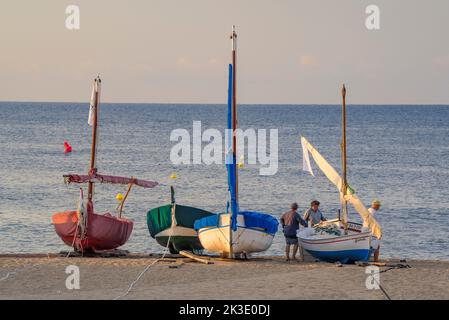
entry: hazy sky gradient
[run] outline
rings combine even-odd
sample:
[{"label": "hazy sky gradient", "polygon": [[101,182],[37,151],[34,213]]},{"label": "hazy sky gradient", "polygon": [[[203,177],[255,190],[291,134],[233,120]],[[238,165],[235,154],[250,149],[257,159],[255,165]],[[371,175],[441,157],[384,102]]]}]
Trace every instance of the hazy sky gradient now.
[{"label": "hazy sky gradient", "polygon": [[[348,89],[348,102],[373,104],[408,103],[449,104],[449,0],[418,1],[410,0],[308,0],[248,0],[232,1],[198,0],[122,1],[100,0],[42,0],[36,1],[14,0],[0,0],[0,101],[89,101],[92,80],[98,72],[103,78],[103,101],[115,102],[226,103],[227,67],[230,56],[230,33],[232,24],[237,25],[238,41],[238,102],[243,103],[339,103],[340,84],[346,82]],[[79,4],[81,12],[81,31],[70,31],[65,28],[65,7],[70,4]],[[379,5],[381,12],[381,31],[370,31],[365,28],[365,7],[370,4]]]}]

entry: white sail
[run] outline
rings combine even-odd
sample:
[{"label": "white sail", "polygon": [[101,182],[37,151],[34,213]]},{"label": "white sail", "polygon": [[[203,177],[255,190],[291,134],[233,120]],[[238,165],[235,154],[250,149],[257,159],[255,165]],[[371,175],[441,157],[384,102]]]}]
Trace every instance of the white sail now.
[{"label": "white sail", "polygon": [[367,228],[371,231],[372,235],[378,239],[380,239],[382,235],[381,229],[379,224],[369,212],[365,206],[358,197],[354,194],[346,194],[345,198],[355,209],[359,214],[361,217],[363,221],[363,227]]},{"label": "white sail", "polygon": [[303,152],[303,166],[302,170],[305,171],[309,172],[313,177],[314,175],[314,174],[311,166],[309,154],[307,147],[305,144],[308,141],[305,139],[301,139],[302,148]]},{"label": "white sail", "polygon": [[[326,176],[337,188],[340,193],[340,197],[343,196],[341,191],[342,187],[342,179],[338,173],[335,170],[314,147],[308,142],[306,138],[301,137],[301,144],[303,148],[303,152],[307,152],[311,154],[315,162],[319,168]],[[361,201],[354,193],[349,193],[344,196],[344,200],[348,201],[354,208],[363,220],[363,226],[367,228],[371,231],[372,235],[379,239],[381,238],[381,229],[379,224],[369,212]]]},{"label": "white sail", "polygon": [[342,180],[338,173],[335,170],[321,155],[307,140],[307,139],[301,136],[301,143],[303,148],[306,148],[306,152],[308,151],[312,156],[315,162],[319,168],[333,184],[337,187],[340,192],[342,185]]}]

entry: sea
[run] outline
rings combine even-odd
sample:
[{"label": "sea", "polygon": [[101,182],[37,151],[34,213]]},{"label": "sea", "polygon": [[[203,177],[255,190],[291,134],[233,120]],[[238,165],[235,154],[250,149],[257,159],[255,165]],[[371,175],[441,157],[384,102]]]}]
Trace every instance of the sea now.
[{"label": "sea", "polygon": [[[382,227],[381,257],[388,258],[449,260],[449,105],[347,105],[347,181],[367,207],[373,199],[381,200],[381,208],[376,217]],[[83,103],[0,102],[0,253],[55,253],[69,249],[57,236],[51,223],[52,214],[77,208],[80,185],[65,185],[62,175],[69,173],[87,174],[89,165],[92,128],[87,124],[89,104]],[[174,185],[177,203],[201,208],[214,212],[224,212],[228,196],[225,163],[174,164],[171,154],[178,142],[174,137],[180,128],[193,141],[193,121],[201,121],[201,132],[214,128],[225,136],[226,106],[218,104],[117,104],[103,103],[99,110],[99,133],[97,151],[97,169],[102,174],[128,176],[157,181],[161,184],[153,189],[134,187],[125,204],[124,215],[134,221],[134,229],[129,241],[121,248],[138,253],[158,253],[164,250],[149,234],[146,223],[147,210],[170,202],[170,185]],[[294,202],[298,202],[301,214],[315,198],[321,202],[320,209],[327,218],[336,218],[339,207],[338,191],[312,162],[315,177],[302,170],[302,155],[300,136],[306,137],[337,171],[341,173],[341,107],[337,105],[264,105],[238,105],[238,127],[243,129],[266,130],[267,155],[278,155],[277,170],[273,175],[260,175],[264,163],[245,164],[239,170],[239,205],[241,210],[265,212],[278,218]],[[98,184],[95,189],[95,211],[116,214],[116,193],[126,193],[126,186]],[[280,229],[266,255],[282,255],[284,248],[284,239]],[[63,142],[67,140],[74,150],[67,155],[63,152]],[[270,142],[270,129],[277,130],[277,144]],[[205,151],[209,142],[204,141],[195,149]],[[358,221],[358,215],[350,208],[350,219]],[[245,153],[243,161],[247,162],[250,157]],[[175,173],[176,179],[169,178]]]}]

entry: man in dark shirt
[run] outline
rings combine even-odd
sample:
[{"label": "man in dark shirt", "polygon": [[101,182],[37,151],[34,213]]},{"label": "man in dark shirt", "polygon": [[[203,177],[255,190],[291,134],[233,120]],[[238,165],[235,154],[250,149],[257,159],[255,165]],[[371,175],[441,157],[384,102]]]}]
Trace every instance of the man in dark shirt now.
[{"label": "man in dark shirt", "polygon": [[293,251],[292,256],[293,260],[296,260],[296,254],[298,250],[298,239],[296,233],[299,228],[299,224],[300,224],[306,227],[307,225],[306,223],[297,212],[298,206],[297,202],[291,205],[291,210],[285,213],[280,217],[280,221],[283,228],[283,232],[286,240],[286,250],[285,248],[286,260],[289,261],[290,259],[290,246],[293,245]]}]

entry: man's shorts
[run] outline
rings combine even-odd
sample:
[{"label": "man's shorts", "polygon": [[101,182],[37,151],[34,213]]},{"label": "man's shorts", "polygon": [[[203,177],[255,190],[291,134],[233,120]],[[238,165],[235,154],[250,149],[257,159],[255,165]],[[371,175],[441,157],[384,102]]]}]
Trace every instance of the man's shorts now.
[{"label": "man's shorts", "polygon": [[377,250],[379,248],[381,240],[379,240],[374,237],[372,237],[371,240],[371,249],[373,250]]},{"label": "man's shorts", "polygon": [[294,245],[298,244],[298,238],[296,237],[285,237],[286,241],[286,244],[289,245]]}]

